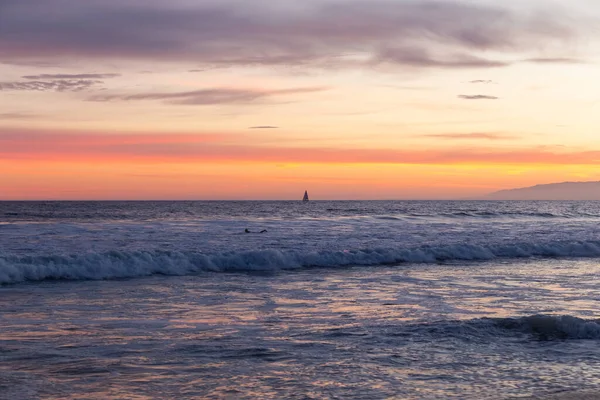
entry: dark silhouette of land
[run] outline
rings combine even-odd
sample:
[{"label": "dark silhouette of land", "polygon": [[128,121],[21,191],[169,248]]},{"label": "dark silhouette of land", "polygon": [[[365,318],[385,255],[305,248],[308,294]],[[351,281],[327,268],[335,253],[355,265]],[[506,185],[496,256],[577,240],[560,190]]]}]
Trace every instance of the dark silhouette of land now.
[{"label": "dark silhouette of land", "polygon": [[498,191],[484,196],[483,199],[488,200],[600,200],[600,181],[592,181],[590,182],[568,182],[538,185],[529,187],[504,190]]}]

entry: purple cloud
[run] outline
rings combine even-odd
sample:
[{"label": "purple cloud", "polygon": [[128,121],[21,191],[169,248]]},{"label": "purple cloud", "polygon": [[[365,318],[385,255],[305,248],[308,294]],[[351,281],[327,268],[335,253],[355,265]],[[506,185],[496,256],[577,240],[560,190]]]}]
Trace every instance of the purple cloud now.
[{"label": "purple cloud", "polygon": [[[529,53],[537,51],[541,45],[572,40],[577,36],[576,29],[569,25],[563,14],[553,13],[551,9],[527,17],[501,7],[440,0],[349,0],[342,2],[311,1],[300,7],[287,7],[277,2],[200,1],[192,3],[179,0],[168,2],[130,0],[0,0],[0,58],[6,62],[65,59],[65,57],[194,61],[206,65],[303,65],[326,68],[371,66],[379,62],[402,66],[448,68],[488,68],[510,65],[504,61],[486,59],[479,54],[485,51],[500,53]],[[365,56],[367,60],[362,62],[339,56],[357,54]]]},{"label": "purple cloud", "polygon": [[492,68],[510,66],[510,62],[491,60],[470,55],[457,53],[449,55],[435,57],[429,54],[424,48],[412,48],[399,48],[382,50],[379,55],[377,61],[397,64],[415,67],[437,67],[453,69],[464,68]]},{"label": "purple cloud", "polygon": [[88,100],[101,102],[116,101],[160,100],[171,104],[188,105],[205,105],[228,104],[246,104],[273,97],[285,95],[318,92],[328,89],[324,87],[307,87],[303,88],[294,88],[271,90],[241,89],[225,88],[213,88],[182,92],[153,92],[133,94],[117,94],[95,95],[88,98]]},{"label": "purple cloud", "polygon": [[102,83],[101,81],[91,80],[83,80],[80,79],[76,80],[58,80],[46,81],[0,82],[0,91],[45,91],[68,92],[76,92],[85,90],[97,84]]}]

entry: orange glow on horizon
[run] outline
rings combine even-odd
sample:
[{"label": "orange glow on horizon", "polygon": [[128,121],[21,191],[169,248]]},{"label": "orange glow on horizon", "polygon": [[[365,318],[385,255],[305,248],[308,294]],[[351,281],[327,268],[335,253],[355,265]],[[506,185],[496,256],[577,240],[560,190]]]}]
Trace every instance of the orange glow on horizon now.
[{"label": "orange glow on horizon", "polygon": [[451,199],[481,196],[499,189],[583,178],[600,179],[600,174],[591,166],[534,165],[522,168],[517,175],[506,176],[506,165],[416,165],[372,164],[304,164],[291,167],[267,162],[244,162],[228,163],[216,162],[194,163],[156,163],[122,159],[90,163],[68,160],[1,160],[0,167],[5,173],[0,176],[3,200],[63,199],[133,200],[208,199],[297,199],[301,190],[310,189],[312,199]]}]

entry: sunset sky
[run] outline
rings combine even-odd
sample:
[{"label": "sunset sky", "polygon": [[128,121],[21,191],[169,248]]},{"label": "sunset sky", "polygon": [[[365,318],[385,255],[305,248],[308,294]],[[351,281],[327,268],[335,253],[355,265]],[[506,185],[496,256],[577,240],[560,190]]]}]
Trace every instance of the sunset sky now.
[{"label": "sunset sky", "polygon": [[430,199],[474,197],[500,189],[552,182],[600,180],[600,5],[597,0],[276,0],[0,0],[0,199],[300,199],[306,188],[314,199]]}]

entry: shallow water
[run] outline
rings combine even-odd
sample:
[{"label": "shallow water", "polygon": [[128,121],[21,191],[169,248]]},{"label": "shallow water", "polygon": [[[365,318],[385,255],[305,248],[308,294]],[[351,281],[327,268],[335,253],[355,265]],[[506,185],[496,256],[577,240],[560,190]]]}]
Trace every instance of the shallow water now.
[{"label": "shallow water", "polygon": [[2,288],[0,332],[0,360],[5,398],[179,398],[249,399],[256,398],[368,399],[387,398],[420,399],[460,398],[465,399],[498,398],[600,387],[600,324],[596,321],[599,283],[594,281],[600,269],[596,261],[566,260],[529,260],[524,262],[435,265],[410,265],[374,268],[318,269],[262,275],[210,273],[201,276],[144,278],[135,280],[25,284]]},{"label": "shallow water", "polygon": [[[149,276],[154,274],[187,275],[211,271],[272,271],[318,267],[333,268],[359,265],[368,266],[403,263],[429,263],[471,260],[496,260],[536,257],[600,257],[600,202],[488,202],[325,201],[309,203],[288,202],[0,202],[0,284],[53,279],[101,279]],[[245,228],[254,233],[244,234]]]},{"label": "shallow water", "polygon": [[[158,399],[181,398],[224,399],[446,399],[500,399],[561,393],[572,398],[600,390],[600,321],[598,316],[600,285],[600,202],[312,202],[305,204],[298,202],[0,202],[0,399]],[[244,228],[268,233],[244,234]]]}]

